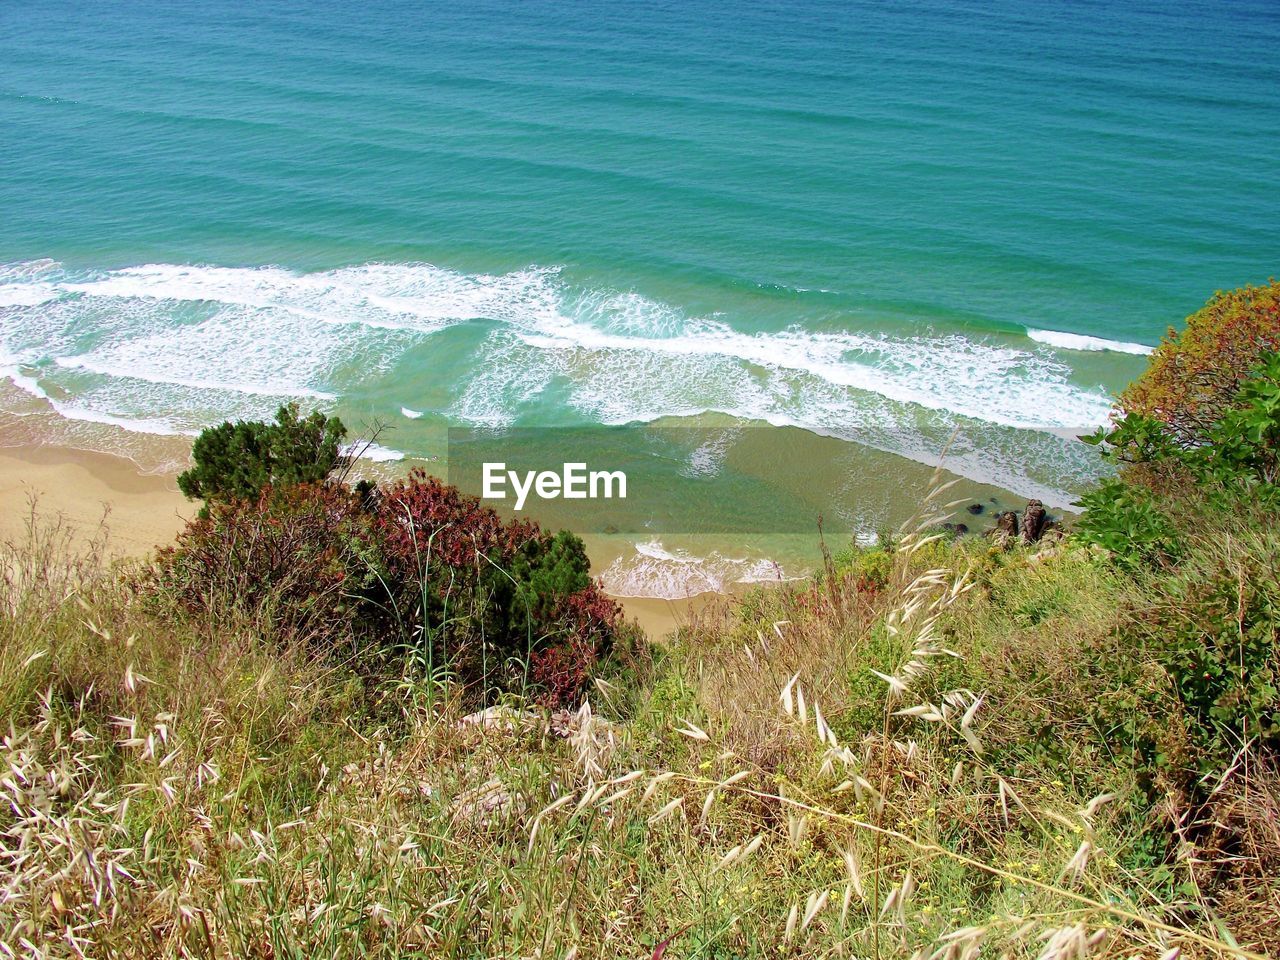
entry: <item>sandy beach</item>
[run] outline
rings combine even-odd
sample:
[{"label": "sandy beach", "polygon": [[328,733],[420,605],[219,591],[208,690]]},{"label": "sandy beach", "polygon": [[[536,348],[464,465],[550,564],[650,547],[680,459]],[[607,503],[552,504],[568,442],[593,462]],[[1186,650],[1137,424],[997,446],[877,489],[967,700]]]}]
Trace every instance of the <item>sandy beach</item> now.
[{"label": "sandy beach", "polygon": [[141,556],[157,546],[171,542],[197,508],[180,494],[173,476],[143,475],[131,460],[115,456],[55,446],[28,446],[0,449],[0,539],[21,540],[33,506],[38,516],[49,519],[59,516],[86,540],[97,535],[105,524],[108,535],[106,545],[113,556]]},{"label": "sandy beach", "polygon": [[[47,520],[59,517],[85,542],[106,530],[106,551],[113,557],[142,557],[157,547],[171,543],[199,507],[179,492],[174,474],[143,474],[134,462],[123,457],[53,445],[26,445],[0,449],[0,540],[21,542],[34,507],[37,516]],[[710,596],[678,601],[644,598],[619,598],[629,618],[639,623],[651,637],[660,638],[671,633],[696,610],[714,597]]]}]

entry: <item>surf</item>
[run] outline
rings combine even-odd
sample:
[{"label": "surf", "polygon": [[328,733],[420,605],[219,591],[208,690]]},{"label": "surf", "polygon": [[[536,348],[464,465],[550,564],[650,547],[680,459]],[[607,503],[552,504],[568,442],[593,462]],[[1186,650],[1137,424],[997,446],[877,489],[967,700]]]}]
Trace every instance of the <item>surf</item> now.
[{"label": "surf", "polygon": [[[984,424],[994,429],[1048,435],[1090,428],[1106,420],[1109,393],[1074,381],[1069,346],[988,335],[935,334],[893,335],[870,328],[790,325],[774,330],[738,329],[731,314],[697,315],[639,292],[569,282],[562,267],[533,265],[505,273],[469,273],[426,263],[367,263],[308,273],[269,264],[255,268],[153,263],[108,270],[71,269],[45,259],[0,268],[0,346],[15,384],[31,393],[56,394],[65,416],[107,420],[129,429],[156,431],[160,409],[166,429],[186,434],[225,417],[269,416],[278,404],[293,399],[340,406],[376,381],[399,393],[384,415],[502,427],[529,419],[552,424],[560,417],[612,424],[722,412],[747,420],[794,425],[920,459],[958,426]],[[997,473],[1004,481],[1063,500],[1072,467],[1047,483],[1032,479],[1030,465],[975,454],[972,472]],[[445,368],[413,366],[454,342],[453,330],[489,331]],[[445,401],[428,409],[399,383],[411,384],[424,374],[439,384]]]}]

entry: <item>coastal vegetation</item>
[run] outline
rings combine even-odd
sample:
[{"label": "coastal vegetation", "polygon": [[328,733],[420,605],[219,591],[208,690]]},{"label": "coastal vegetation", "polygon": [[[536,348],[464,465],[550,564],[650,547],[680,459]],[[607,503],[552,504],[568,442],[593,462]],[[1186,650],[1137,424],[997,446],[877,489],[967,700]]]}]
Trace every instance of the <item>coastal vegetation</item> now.
[{"label": "coastal vegetation", "polygon": [[280,407],[275,422],[249,421],[226,422],[203,431],[192,444],[193,466],[179,475],[178,486],[184,495],[210,503],[252,499],[265,487],[317,483],[325,480],[346,461],[339,447],[348,431],[337,417],[326,417],[317,410],[302,417],[296,403]]},{"label": "coastal vegetation", "polygon": [[[531,520],[502,520],[495,511],[419,470],[384,488],[363,483],[351,488],[340,475],[308,475],[303,482],[271,482],[272,470],[259,470],[262,485],[243,497],[206,503],[203,513],[134,580],[133,589],[162,614],[215,620],[234,614],[284,645],[301,644],[327,660],[346,663],[375,686],[393,680],[397,689],[419,688],[430,694],[454,685],[466,703],[483,704],[499,693],[513,690],[551,707],[575,701],[623,628],[617,607],[591,578],[583,541],[568,531],[548,535]],[[212,462],[206,465],[206,486],[222,494],[231,486]],[[301,424],[315,433],[321,421],[289,421],[280,411],[285,435]],[[286,444],[310,457],[315,447],[308,442]],[[257,425],[235,424],[251,433]]]},{"label": "coastal vegetation", "polygon": [[643,639],[591,581],[580,540],[500,517],[422,473],[385,487],[352,489],[328,458],[329,421],[306,418],[322,472],[289,473],[273,451],[242,472],[232,449],[271,428],[234,424],[206,444],[198,489],[209,507],[174,544],[140,566],[106,567],[100,549],[77,550],[64,527],[33,514],[25,541],[5,546],[0,587],[0,711],[8,727],[0,785],[0,947],[8,956],[391,957],[916,957],[920,958],[1263,957],[1280,952],[1280,687],[1275,634],[1280,617],[1280,536],[1274,525],[1280,440],[1280,367],[1274,285],[1219,296],[1156,352],[1149,373],[1122,397],[1111,427],[1090,438],[1117,471],[1088,495],[1069,533],[1035,542],[952,536],[942,475],[911,523],[874,546],[838,550],[811,580],[716,602],[668,638]]}]

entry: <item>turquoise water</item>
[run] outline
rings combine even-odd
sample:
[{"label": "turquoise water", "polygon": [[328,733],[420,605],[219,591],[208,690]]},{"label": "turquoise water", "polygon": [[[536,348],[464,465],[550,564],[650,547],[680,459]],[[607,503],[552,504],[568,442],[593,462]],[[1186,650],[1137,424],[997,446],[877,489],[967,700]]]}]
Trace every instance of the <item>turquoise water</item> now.
[{"label": "turquoise water", "polygon": [[355,424],[382,422],[384,455],[438,456],[444,426],[578,425],[726,413],[745,421],[794,426],[929,462],[955,432],[947,463],[965,476],[1065,505],[1096,467],[1071,434],[1104,418],[1111,394],[1142,369],[1142,351],[1218,289],[1265,280],[1280,263],[1280,6],[1273,2],[1186,3],[629,3],[304,4],[56,3],[0,11],[0,366],[23,390],[73,420],[159,433],[191,431],[225,416],[261,416],[289,397],[334,408]]}]

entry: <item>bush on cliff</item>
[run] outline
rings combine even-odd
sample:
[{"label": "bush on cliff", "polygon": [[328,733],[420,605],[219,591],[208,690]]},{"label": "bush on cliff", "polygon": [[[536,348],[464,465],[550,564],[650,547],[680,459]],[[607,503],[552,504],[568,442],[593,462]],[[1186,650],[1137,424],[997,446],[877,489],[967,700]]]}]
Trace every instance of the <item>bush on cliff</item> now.
[{"label": "bush on cliff", "polygon": [[265,488],[254,497],[212,502],[178,537],[175,545],[160,550],[143,585],[172,600],[188,613],[230,611],[249,617],[271,635],[321,646],[348,645],[353,638],[353,626],[364,613],[365,605],[376,597],[381,561],[372,518],[364,511],[360,498],[345,486],[334,484],[304,484]]},{"label": "bush on cliff", "polygon": [[[510,689],[532,681],[549,700],[567,700],[586,682],[592,664],[606,654],[621,612],[591,580],[583,542],[567,530],[551,536],[530,520],[503,521],[496,512],[419,470],[381,492],[374,520],[387,572],[386,605],[402,635],[413,634],[412,644],[433,664],[445,664],[467,678],[485,678],[486,685]],[[567,689],[563,676],[566,661],[581,665],[577,682]]]},{"label": "bush on cliff", "polygon": [[1196,445],[1184,447],[1168,424],[1143,414],[1129,413],[1083,440],[1098,447],[1103,458],[1122,465],[1121,472],[1080,499],[1085,512],[1077,526],[1078,535],[1086,541],[1102,545],[1124,563],[1169,562],[1180,558],[1179,529],[1174,516],[1200,513],[1207,506],[1216,511],[1229,511],[1242,502],[1274,503],[1280,494],[1280,353],[1271,352],[1256,356],[1254,365]]},{"label": "bush on cliff", "polygon": [[348,431],[337,417],[325,417],[319,410],[302,417],[296,402],[279,408],[274,423],[258,421],[229,421],[203,431],[194,442],[192,450],[193,466],[178,477],[179,488],[187,498],[206,500],[206,505],[239,499],[254,500],[265,487],[322,482],[344,462],[339,446]]},{"label": "bush on cliff", "polygon": [[619,610],[590,579],[583,541],[564,530],[552,537],[530,520],[505,521],[477,500],[419,471],[370,497],[337,482],[268,486],[254,498],[211,504],[206,514],[192,522],[173,547],[161,551],[144,585],[152,592],[172,599],[188,612],[232,609],[250,616],[272,635],[321,647],[342,656],[357,654],[368,669],[418,670],[432,682],[446,677],[460,682],[479,698],[501,690],[528,691],[556,703],[570,701],[590,678],[594,665],[606,655],[620,622]]},{"label": "bush on cliff", "polygon": [[[1238,341],[1223,334],[1217,342],[1222,356],[1231,358],[1234,391],[1216,395],[1211,420],[1197,421],[1195,443],[1186,444],[1188,419],[1178,422],[1130,412],[1087,440],[1124,468],[1079,501],[1084,511],[1074,530],[1078,542],[1102,547],[1142,585],[1143,602],[1129,611],[1122,631],[1127,645],[1109,660],[1109,671],[1130,693],[1098,699],[1102,723],[1124,726],[1151,772],[1178,784],[1188,797],[1205,799],[1200,776],[1228,765],[1245,748],[1280,752],[1280,581],[1280,541],[1270,533],[1280,493],[1280,353],[1264,352],[1245,365],[1244,353],[1259,331],[1237,326]],[[1144,379],[1168,373],[1167,358],[1156,358]],[[1151,686],[1151,666],[1164,678]],[[1208,406],[1198,406],[1194,417],[1207,417]]]},{"label": "bush on cliff", "polygon": [[1214,426],[1233,405],[1243,381],[1248,379],[1262,353],[1280,350],[1280,282],[1273,281],[1263,286],[1249,286],[1217,294],[1199,311],[1189,317],[1181,333],[1171,330],[1152,356],[1147,371],[1121,394],[1118,406],[1124,412],[1151,418],[1163,424],[1171,441],[1185,448],[1203,445]]}]

